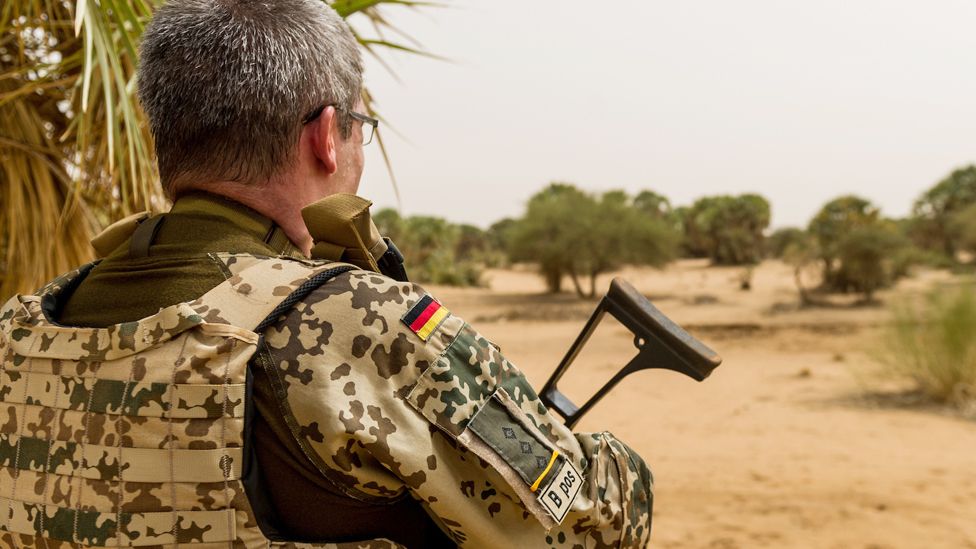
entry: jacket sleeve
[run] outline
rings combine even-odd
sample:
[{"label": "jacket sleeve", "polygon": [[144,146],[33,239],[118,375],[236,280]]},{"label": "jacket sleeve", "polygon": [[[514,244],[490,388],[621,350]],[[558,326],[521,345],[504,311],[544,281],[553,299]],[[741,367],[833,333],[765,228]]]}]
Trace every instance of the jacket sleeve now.
[{"label": "jacket sleeve", "polygon": [[272,362],[272,381],[295,437],[320,472],[351,498],[377,503],[413,496],[459,545],[477,547],[504,545],[522,547],[643,547],[650,536],[653,479],[643,459],[610,433],[573,433],[547,411],[522,373],[502,355],[497,347],[415,285],[399,283],[369,272],[355,272],[339,277],[310,296],[265,335]]}]

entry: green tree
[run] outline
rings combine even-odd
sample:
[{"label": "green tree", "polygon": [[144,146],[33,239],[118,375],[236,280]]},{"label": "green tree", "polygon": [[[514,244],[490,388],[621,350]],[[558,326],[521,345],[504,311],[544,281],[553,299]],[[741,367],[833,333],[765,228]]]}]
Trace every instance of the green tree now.
[{"label": "green tree", "polygon": [[724,195],[700,198],[682,214],[685,233],[685,247],[692,255],[711,258],[714,263],[728,265],[744,265],[757,263],[764,256],[764,232],[770,223],[771,211],[768,201],[761,196],[754,194],[746,194],[738,196]]},{"label": "green tree", "polygon": [[855,229],[876,225],[880,222],[880,210],[868,200],[854,195],[845,195],[832,200],[824,205],[811,221],[808,229],[817,241],[820,257],[823,264],[824,284],[830,288],[843,290],[849,284],[841,278],[839,259],[840,249],[844,237],[851,234]]},{"label": "green tree", "polygon": [[971,205],[955,213],[950,219],[948,226],[948,231],[954,243],[958,250],[968,252],[971,256],[971,261],[976,261],[976,203]]},{"label": "green tree", "polygon": [[652,218],[672,221],[673,214],[672,207],[669,199],[663,195],[651,190],[643,190],[634,197],[633,202],[633,207],[640,212]]},{"label": "green tree", "polygon": [[714,201],[710,196],[698,200],[691,206],[683,206],[674,210],[679,220],[683,237],[682,246],[685,253],[688,257],[702,258],[711,257],[711,248],[709,236],[704,223],[705,219],[700,215],[703,211],[711,206]]},{"label": "green tree", "polygon": [[810,223],[809,232],[816,240],[816,247],[822,267],[824,288],[833,291],[863,293],[865,301],[872,301],[876,290],[886,286],[907,273],[909,265],[917,260],[918,254],[911,248],[899,221],[882,218],[880,210],[868,200],[849,194],[830,201],[818,213]]},{"label": "green tree", "polygon": [[[634,202],[624,191],[610,191],[597,197],[585,193],[570,185],[556,183],[551,185],[530,199],[525,216],[511,228],[510,250],[513,260],[532,261],[537,263],[550,291],[559,292],[563,275],[569,275],[577,294],[582,297],[597,295],[596,279],[601,274],[627,264],[661,266],[673,257],[677,242],[677,236],[664,220],[650,218],[635,206]],[[588,290],[584,290],[582,280],[585,276],[589,278]]]},{"label": "green tree", "polygon": [[509,255],[512,260],[533,262],[537,264],[550,292],[561,292],[563,275],[568,274],[571,269],[570,263],[577,244],[583,240],[588,220],[580,220],[579,216],[587,216],[596,207],[593,198],[571,185],[563,183],[553,183],[532,197],[527,204],[525,215],[512,226],[509,232]]},{"label": "green tree", "polygon": [[511,239],[511,232],[517,221],[512,218],[504,218],[490,225],[486,232],[486,235],[493,249],[505,251],[509,249],[509,243]]},{"label": "green tree", "polygon": [[468,260],[477,260],[483,258],[489,252],[491,246],[486,232],[478,227],[468,224],[462,224],[458,226],[459,236],[458,241],[455,247],[455,254],[459,259]]},{"label": "green tree", "polygon": [[766,240],[766,244],[767,256],[775,258],[782,259],[790,246],[797,242],[804,240],[808,237],[808,233],[802,229],[794,227],[787,227],[775,230]]},{"label": "green tree", "polygon": [[[148,125],[136,99],[134,83],[140,38],[153,11],[164,0],[4,0],[0,9],[0,223],[0,299],[16,292],[30,291],[53,276],[92,258],[89,238],[102,226],[134,211],[166,207],[155,171]],[[416,49],[381,38],[397,30],[388,23],[388,8],[392,5],[410,7],[427,5],[413,0],[336,0],[330,4],[344,17],[356,16],[351,23],[363,48],[376,55],[383,48],[416,53]],[[379,39],[356,32],[356,18],[374,30]],[[372,102],[368,93],[363,93],[368,106]]]},{"label": "green tree", "polygon": [[384,208],[372,214],[371,217],[378,230],[381,235],[388,237],[399,247],[402,238],[404,234],[404,220],[396,210],[392,208]]},{"label": "green tree", "polygon": [[[661,266],[674,257],[677,241],[677,236],[664,218],[647,218],[646,211],[639,209],[625,192],[617,190],[607,192],[600,196],[591,212],[583,217],[587,223],[586,230],[570,268],[569,273],[579,296],[596,296],[596,280],[598,275],[620,267],[624,264]],[[589,277],[589,290],[585,295],[578,278],[579,273]]]},{"label": "green tree", "polygon": [[976,202],[976,165],[970,165],[955,170],[927,191],[915,202],[913,210],[914,223],[912,233],[916,241],[924,248],[942,251],[950,258],[955,258],[956,253],[960,248],[960,242],[950,226],[953,222],[954,216]]},{"label": "green tree", "polygon": [[793,268],[794,282],[798,292],[801,305],[805,306],[815,304],[809,291],[806,287],[803,280],[803,273],[820,258],[820,254],[817,240],[807,232],[800,231],[797,233],[793,233],[795,238],[790,238],[783,250],[781,258]]}]

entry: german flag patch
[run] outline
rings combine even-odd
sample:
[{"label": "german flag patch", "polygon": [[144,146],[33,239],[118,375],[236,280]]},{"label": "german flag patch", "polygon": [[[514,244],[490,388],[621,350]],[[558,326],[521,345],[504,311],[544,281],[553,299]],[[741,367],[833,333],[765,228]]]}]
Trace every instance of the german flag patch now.
[{"label": "german flag patch", "polygon": [[450,311],[427,294],[422,299],[417,302],[401,319],[408,327],[424,341],[427,341],[436,330],[450,315]]}]

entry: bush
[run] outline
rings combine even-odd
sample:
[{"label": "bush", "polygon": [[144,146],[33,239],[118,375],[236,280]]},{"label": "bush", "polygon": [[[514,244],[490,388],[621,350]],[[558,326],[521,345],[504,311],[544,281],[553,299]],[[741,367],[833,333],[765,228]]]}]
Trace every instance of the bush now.
[{"label": "bush", "polygon": [[[875,290],[889,286],[897,278],[896,265],[890,258],[897,258],[899,250],[905,248],[905,243],[898,233],[885,226],[871,226],[857,227],[839,241],[837,248],[837,255],[840,265],[836,278],[837,281],[843,281],[844,287],[838,288],[845,291],[852,290],[863,294],[865,301],[872,301]],[[904,269],[908,268],[898,265]]]},{"label": "bush", "polygon": [[373,219],[380,233],[391,238],[404,255],[406,270],[411,279],[419,282],[460,286],[480,286],[483,263],[482,255],[487,253],[488,244],[482,231],[476,227],[465,225],[457,225],[438,217],[422,216],[401,217],[394,209],[382,209],[374,215]]},{"label": "bush", "polygon": [[894,374],[913,380],[924,394],[937,401],[964,407],[976,404],[976,285],[968,284],[958,288],[937,290],[930,293],[922,306],[905,303],[893,309],[894,322],[887,330],[885,338],[886,347],[882,357]]},{"label": "bush", "polygon": [[912,267],[923,266],[936,269],[951,269],[955,264],[943,254],[937,251],[922,249],[912,243],[908,243],[907,237],[902,240],[907,244],[895,252],[891,258],[892,272],[896,280],[910,275]]},{"label": "bush", "polygon": [[864,294],[864,300],[871,301],[876,290],[890,285],[899,278],[906,276],[913,265],[932,261],[927,254],[912,247],[906,235],[906,226],[904,222],[882,217],[880,209],[866,199],[852,195],[837,197],[824,205],[810,223],[808,231],[816,240],[816,251],[822,267],[822,290],[838,292],[858,292]]}]

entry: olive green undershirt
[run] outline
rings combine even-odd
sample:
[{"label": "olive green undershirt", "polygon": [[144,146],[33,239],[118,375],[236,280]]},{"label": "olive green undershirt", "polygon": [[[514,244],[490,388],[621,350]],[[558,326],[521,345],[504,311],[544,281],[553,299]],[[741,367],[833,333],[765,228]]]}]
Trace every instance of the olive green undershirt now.
[{"label": "olive green undershirt", "polygon": [[[247,207],[216,196],[201,194],[186,195],[175,203],[170,213],[165,215],[151,247],[149,257],[135,259],[129,257],[129,242],[124,243],[103,259],[72,295],[63,310],[62,320],[68,324],[100,327],[153,315],[161,307],[195,299],[225,280],[222,271],[207,254],[211,252],[245,253],[268,256],[287,255],[301,257],[301,253],[286,239],[281,243],[283,232],[268,219]],[[276,247],[269,244],[270,240],[280,241]]]},{"label": "olive green undershirt", "polygon": [[[221,267],[207,254],[220,252],[301,257],[301,253],[269,219],[242,205],[214,195],[199,193],[181,197],[163,220],[145,258],[130,258],[128,241],[112,252],[87,276],[68,299],[58,320],[62,325],[100,327],[144,318],[169,305],[194,300],[225,280]],[[365,504],[342,495],[327,482],[304,455],[280,413],[270,385],[262,371],[254,369],[254,404],[257,411],[254,427],[254,441],[258,462],[264,477],[271,502],[278,513],[283,532],[296,541],[338,541],[385,537],[410,547],[445,546],[446,539],[416,501],[407,498],[389,505]]]}]

